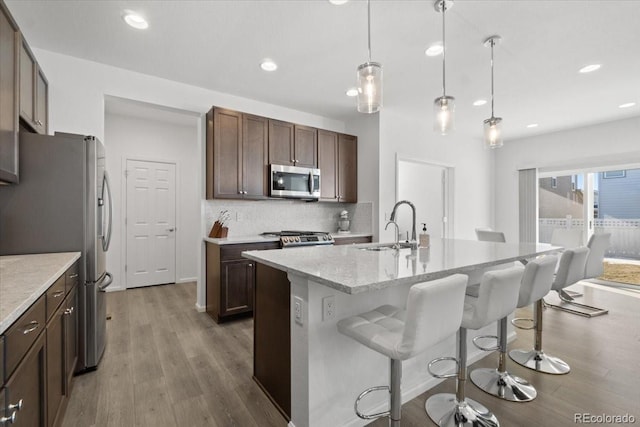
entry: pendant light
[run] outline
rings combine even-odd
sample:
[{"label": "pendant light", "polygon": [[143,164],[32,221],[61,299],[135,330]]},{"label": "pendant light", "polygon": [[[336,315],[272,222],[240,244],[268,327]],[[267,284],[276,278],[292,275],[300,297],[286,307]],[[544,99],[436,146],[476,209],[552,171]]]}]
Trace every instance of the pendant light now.
[{"label": "pendant light", "polygon": [[376,113],[382,108],[382,67],[380,63],[371,61],[371,48],[370,25],[370,0],[367,0],[368,30],[368,62],[359,65],[357,69],[357,111],[363,113]]},{"label": "pendant light", "polygon": [[442,41],[443,45],[442,77],[442,81],[443,95],[434,100],[434,113],[435,117],[434,126],[434,131],[438,132],[444,136],[455,129],[455,98],[451,96],[446,96],[446,82],[445,78],[446,64],[445,22],[445,12],[453,6],[453,0],[437,0],[434,4],[434,9],[438,12],[442,12]]},{"label": "pendant light", "polygon": [[495,45],[501,42],[501,37],[497,35],[485,39],[484,46],[491,48],[491,118],[484,120],[484,142],[485,148],[492,148],[490,149],[498,148],[503,146],[502,131],[502,118],[494,116],[494,60],[493,53]]}]

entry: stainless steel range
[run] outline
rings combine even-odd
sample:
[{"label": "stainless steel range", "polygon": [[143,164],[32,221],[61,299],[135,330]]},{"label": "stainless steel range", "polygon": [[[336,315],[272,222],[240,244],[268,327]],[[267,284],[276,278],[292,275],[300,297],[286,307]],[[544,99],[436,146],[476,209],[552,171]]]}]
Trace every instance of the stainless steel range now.
[{"label": "stainless steel range", "polygon": [[324,245],[333,245],[334,243],[333,237],[328,232],[302,231],[282,231],[278,232],[266,232],[261,235],[266,235],[279,237],[281,248],[285,248],[305,246]]}]

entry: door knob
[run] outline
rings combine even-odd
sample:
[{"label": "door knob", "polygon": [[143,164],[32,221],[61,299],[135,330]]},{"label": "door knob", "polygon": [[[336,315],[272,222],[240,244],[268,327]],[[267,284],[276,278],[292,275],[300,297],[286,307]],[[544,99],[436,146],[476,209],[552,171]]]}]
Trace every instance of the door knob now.
[{"label": "door knob", "polygon": [[166,230],[169,232],[174,232],[175,230],[175,228],[170,228]]}]

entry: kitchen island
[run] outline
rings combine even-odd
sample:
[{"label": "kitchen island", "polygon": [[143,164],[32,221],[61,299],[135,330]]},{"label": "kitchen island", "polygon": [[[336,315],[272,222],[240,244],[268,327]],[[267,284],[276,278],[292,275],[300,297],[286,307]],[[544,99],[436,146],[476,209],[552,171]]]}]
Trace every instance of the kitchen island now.
[{"label": "kitchen island", "polygon": [[[432,239],[430,248],[410,249],[381,249],[375,245],[363,245],[299,248],[276,251],[248,251],[242,255],[258,263],[255,295],[254,376],[274,402],[291,420],[291,425],[296,427],[329,426],[359,426],[367,423],[354,415],[353,403],[360,392],[369,387],[388,384],[388,359],[338,333],[336,326],[338,320],[387,304],[404,307],[410,285],[459,273],[471,275],[473,283],[487,267],[529,259],[559,249],[547,244],[513,244],[447,239]],[[432,358],[455,355],[455,336],[403,364],[403,401],[408,401],[439,382],[427,373],[426,365]],[[388,401],[385,393],[369,396],[362,403],[362,410],[369,413],[383,409]],[[495,333],[495,326],[490,325],[469,336]],[[486,355],[477,350],[469,353],[469,364]],[[290,356],[289,372],[285,372],[287,368],[286,357]],[[288,387],[289,393],[281,392]]]}]

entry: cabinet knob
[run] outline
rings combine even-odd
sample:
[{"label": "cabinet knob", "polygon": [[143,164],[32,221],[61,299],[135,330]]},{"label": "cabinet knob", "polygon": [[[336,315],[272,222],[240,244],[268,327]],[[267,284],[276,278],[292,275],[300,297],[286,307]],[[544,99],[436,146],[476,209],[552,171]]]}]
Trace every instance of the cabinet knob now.
[{"label": "cabinet knob", "polygon": [[23,399],[21,399],[15,404],[9,404],[8,406],[8,410],[15,409],[16,409],[16,412],[21,410],[23,407]]},{"label": "cabinet knob", "polygon": [[253,267],[253,264],[251,263],[248,264],[249,267]]},{"label": "cabinet knob", "polygon": [[74,312],[74,308],[76,307],[71,307],[67,309],[64,312],[65,315],[70,315]]},{"label": "cabinet knob", "polygon": [[57,298],[63,295],[64,295],[65,291],[64,290],[56,292],[56,293],[52,294],[53,298]]},{"label": "cabinet knob", "polygon": [[4,417],[6,416],[0,417],[0,425],[6,425],[7,423],[12,424],[13,424],[16,422],[17,416],[17,411],[15,411],[8,417]]}]

